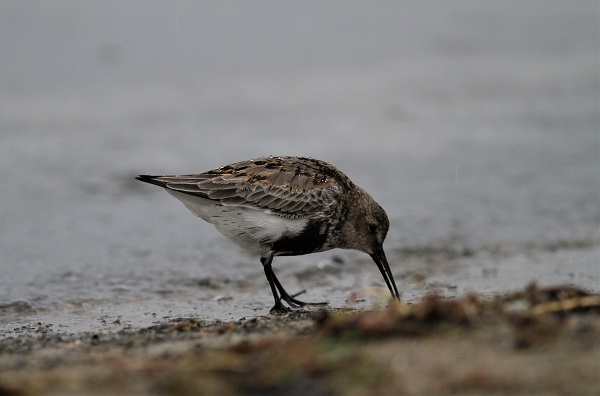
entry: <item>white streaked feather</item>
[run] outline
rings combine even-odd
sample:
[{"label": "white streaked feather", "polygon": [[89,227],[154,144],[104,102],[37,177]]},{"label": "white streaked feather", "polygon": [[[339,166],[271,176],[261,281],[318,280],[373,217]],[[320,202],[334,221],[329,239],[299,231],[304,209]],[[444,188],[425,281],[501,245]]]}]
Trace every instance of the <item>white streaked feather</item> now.
[{"label": "white streaked feather", "polygon": [[241,206],[225,206],[214,201],[168,189],[164,189],[178,199],[195,215],[212,224],[226,237],[236,242],[248,251],[264,257],[270,250],[268,244],[277,240],[285,235],[293,236],[300,233],[306,226],[308,220],[304,218],[293,219],[276,215],[270,210]]}]

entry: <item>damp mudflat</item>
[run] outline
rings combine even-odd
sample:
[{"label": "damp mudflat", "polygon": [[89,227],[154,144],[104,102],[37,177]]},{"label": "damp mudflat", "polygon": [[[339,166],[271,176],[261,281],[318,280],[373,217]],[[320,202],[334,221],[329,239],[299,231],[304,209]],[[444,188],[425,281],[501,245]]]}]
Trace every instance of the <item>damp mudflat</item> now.
[{"label": "damp mudflat", "polygon": [[297,310],[277,315],[261,316],[224,322],[190,318],[169,319],[143,329],[106,332],[84,332],[66,335],[40,325],[34,333],[0,341],[0,389],[5,394],[169,394],[228,395],[302,393],[330,395],[411,394],[598,394],[598,355],[600,348],[600,296],[571,286],[545,288],[532,284],[505,297],[482,298],[473,293],[453,300],[431,295],[414,304],[391,303],[387,308],[361,312],[345,309]]},{"label": "damp mudflat", "polygon": [[[94,334],[108,337],[189,319],[211,324],[266,319],[273,300],[258,258],[246,254],[164,192],[134,180],[137,174],[176,174],[200,172],[232,162],[267,155],[311,156],[332,163],[373,196],[388,213],[392,225],[384,246],[404,303],[418,304],[427,294],[460,298],[473,291],[483,299],[504,296],[529,284],[575,286],[592,293],[600,292],[600,206],[598,60],[598,15],[596,2],[546,6],[546,2],[503,2],[491,8],[485,4],[360,4],[294,5],[260,8],[239,1],[236,6],[180,4],[173,6],[132,1],[117,7],[102,3],[37,5],[19,2],[0,4],[3,63],[0,82],[0,341],[41,340],[44,334],[68,338]],[[276,258],[273,269],[289,292],[304,290],[303,301],[329,301],[331,310],[373,310],[385,306],[385,284],[370,257],[356,252],[337,250],[308,256]]]}]

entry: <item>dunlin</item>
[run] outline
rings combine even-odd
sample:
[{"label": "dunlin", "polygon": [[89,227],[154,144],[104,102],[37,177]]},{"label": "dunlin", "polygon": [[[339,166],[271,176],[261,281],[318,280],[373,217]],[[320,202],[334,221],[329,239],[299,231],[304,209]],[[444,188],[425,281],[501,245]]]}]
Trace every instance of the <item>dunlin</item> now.
[{"label": "dunlin", "polygon": [[383,243],[389,228],[389,220],[383,208],[365,191],[353,183],[345,174],[326,162],[310,158],[294,157],[264,157],[251,160],[238,162],[198,174],[167,176],[139,175],[136,179],[159,186],[181,201],[192,213],[215,226],[222,234],[252,253],[259,255],[275,301],[272,311],[286,310],[282,300],[294,307],[308,305],[319,305],[327,303],[306,303],[295,298],[299,293],[292,295],[287,293],[272,270],[272,261],[275,256],[294,256],[324,251],[336,248],[359,250],[370,255],[378,267],[392,296],[399,299],[399,294],[383,249]]}]

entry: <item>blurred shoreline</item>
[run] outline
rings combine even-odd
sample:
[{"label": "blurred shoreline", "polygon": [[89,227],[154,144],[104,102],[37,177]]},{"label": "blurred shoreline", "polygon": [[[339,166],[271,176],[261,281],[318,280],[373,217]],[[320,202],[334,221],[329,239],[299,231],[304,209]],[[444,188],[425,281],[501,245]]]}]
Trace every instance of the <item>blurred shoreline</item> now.
[{"label": "blurred shoreline", "polygon": [[[227,321],[267,313],[271,299],[259,261],[240,250],[161,191],[155,191],[132,179],[139,173],[191,173],[262,155],[305,155],[332,162],[373,195],[388,212],[392,226],[384,246],[406,302],[417,301],[431,291],[451,298],[470,291],[500,296],[534,281],[542,285],[571,284],[599,292],[600,200],[600,97],[600,25],[597,2],[505,1],[497,4],[432,2],[416,3],[312,2],[286,5],[276,1],[212,3],[127,1],[123,3],[20,1],[0,3],[0,51],[3,55],[0,76],[0,193],[0,337],[10,337],[40,322],[68,332],[111,331],[148,326],[160,318],[193,317]],[[338,251],[280,260],[274,271],[293,290],[308,289],[307,298],[330,301],[332,307],[368,309],[374,301],[348,303],[349,296],[374,287],[384,287],[368,257],[350,251]]]}]

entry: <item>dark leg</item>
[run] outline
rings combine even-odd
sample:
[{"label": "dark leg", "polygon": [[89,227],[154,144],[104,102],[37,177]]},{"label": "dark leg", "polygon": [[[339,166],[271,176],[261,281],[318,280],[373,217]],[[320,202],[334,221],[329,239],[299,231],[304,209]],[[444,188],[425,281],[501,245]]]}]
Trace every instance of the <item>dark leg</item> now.
[{"label": "dark leg", "polygon": [[274,281],[276,279],[274,274],[272,270],[272,262],[275,252],[271,251],[267,256],[260,259],[263,266],[264,271],[270,286],[274,297],[275,304],[271,311],[272,312],[282,312],[288,310],[282,303],[276,289],[276,285]]},{"label": "dark leg", "polygon": [[293,298],[305,292],[307,290],[303,290],[293,295],[289,295],[285,290],[273,272],[272,273],[273,278],[275,285],[281,294],[281,298],[285,301],[292,307],[301,307],[307,305],[326,305],[329,303],[325,302],[313,303],[309,303],[298,300]]}]

